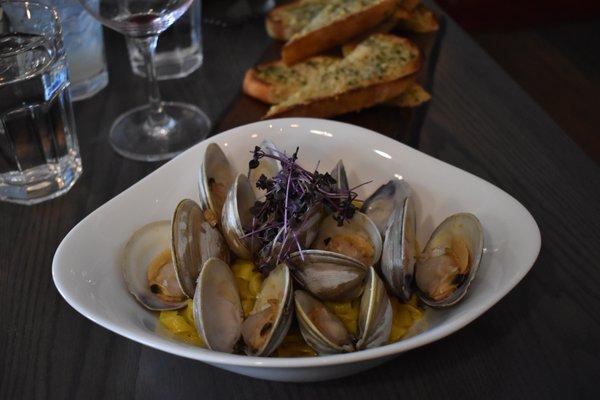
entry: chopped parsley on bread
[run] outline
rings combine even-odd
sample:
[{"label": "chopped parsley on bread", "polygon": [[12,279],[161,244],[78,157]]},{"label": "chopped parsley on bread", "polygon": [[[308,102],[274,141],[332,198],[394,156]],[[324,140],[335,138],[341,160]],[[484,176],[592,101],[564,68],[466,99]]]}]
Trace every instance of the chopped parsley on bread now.
[{"label": "chopped parsley on bread", "polygon": [[[355,0],[342,1],[336,0],[299,0],[276,7],[267,14],[266,21],[266,28],[269,35],[274,39],[286,41],[302,31],[329,5],[330,8],[343,7],[345,3]],[[397,25],[406,30],[417,32],[430,32],[438,29],[438,22],[434,14],[417,0],[396,0],[396,6],[394,12],[374,27],[369,28],[361,27],[361,32],[365,38],[364,33],[387,32]],[[332,16],[321,15],[318,20],[323,21],[329,20]],[[385,28],[377,29],[378,25]]]},{"label": "chopped parsley on bread", "polygon": [[358,44],[345,58],[327,57],[318,57],[294,66],[289,68],[280,62],[264,64],[249,71],[244,81],[244,91],[249,95],[273,104],[265,117],[300,116],[327,117],[355,111],[394,99],[414,84],[414,75],[421,67],[421,54],[415,44],[404,38],[388,34],[375,34]]},{"label": "chopped parsley on bread", "polygon": [[266,103],[275,104],[282,102],[313,80],[327,68],[334,63],[339,62],[342,58],[327,56],[315,56],[303,62],[288,67],[281,60],[261,64],[247,71],[243,83],[243,89],[245,93]]},{"label": "chopped parsley on bread", "polygon": [[363,32],[376,26],[392,14],[398,5],[397,0],[332,0],[305,26],[297,33],[292,36],[282,49],[282,59],[288,66],[342,44]]}]

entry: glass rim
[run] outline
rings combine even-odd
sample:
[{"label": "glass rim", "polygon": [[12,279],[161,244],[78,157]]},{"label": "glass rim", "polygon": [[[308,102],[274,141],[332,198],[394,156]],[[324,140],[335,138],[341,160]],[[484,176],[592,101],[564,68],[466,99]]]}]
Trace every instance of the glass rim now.
[{"label": "glass rim", "polygon": [[[39,11],[47,11],[50,17],[52,23],[56,29],[56,34],[62,34],[62,30],[61,21],[59,14],[56,8],[52,5],[40,3],[34,1],[22,0],[0,0],[0,7],[6,4],[14,4],[15,6],[28,7],[32,6]],[[6,11],[2,11],[6,16]]]},{"label": "glass rim", "polygon": [[7,3],[20,4],[27,5],[31,5],[36,7],[42,9],[49,11],[55,18],[55,19],[59,21],[60,20],[58,14],[57,10],[54,6],[46,4],[35,2],[37,1],[21,0],[0,0],[0,6]]},{"label": "glass rim", "polygon": [[[62,30],[61,21],[57,10],[54,6],[26,0],[0,0],[0,7],[2,7],[3,18],[10,17],[10,14],[5,6],[8,5],[15,8],[18,13],[26,13],[26,20],[33,20],[35,16],[41,17],[43,28],[40,28],[40,35],[44,36],[46,41],[50,44],[55,51],[64,51],[62,45]],[[29,50],[37,45],[37,43],[32,43],[24,47],[10,51],[0,53],[0,59],[3,63],[12,59],[20,53]],[[6,80],[1,76],[7,71],[3,68],[0,72],[0,86],[4,86],[15,82],[14,78]],[[0,34],[6,33],[10,34],[12,30],[6,32],[3,30]]]}]

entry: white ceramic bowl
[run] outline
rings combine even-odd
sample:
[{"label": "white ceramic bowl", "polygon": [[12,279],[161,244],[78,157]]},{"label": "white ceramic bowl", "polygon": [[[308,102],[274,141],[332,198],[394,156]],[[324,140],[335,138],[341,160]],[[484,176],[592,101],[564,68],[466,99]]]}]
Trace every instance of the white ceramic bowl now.
[{"label": "white ceramic bowl", "polygon": [[[375,366],[406,351],[435,341],[460,329],[482,314],[509,292],[531,268],[540,250],[540,233],[535,221],[527,210],[511,196],[482,179],[424,154],[389,138],[363,128],[328,120],[291,118],[258,122],[227,131],[195,146],[163,166],[96,210],[73,228],[57,249],[53,262],[53,276],[56,287],[68,303],[87,318],[116,333],[148,346],[177,355],[194,359],[234,372],[263,379],[286,381],[318,381],[349,375]],[[219,143],[239,171],[246,171],[251,149],[265,138],[270,138],[280,149],[292,151],[299,145],[300,164],[312,168],[320,161],[320,170],[330,170],[340,158],[344,160],[352,184],[374,180],[358,192],[363,198],[387,180],[401,176],[414,188],[418,216],[419,240],[423,245],[434,227],[450,214],[462,211],[472,212],[478,216],[484,227],[485,252],[479,272],[465,299],[455,307],[441,311],[428,310],[426,317],[428,329],[417,335],[396,343],[373,349],[346,354],[306,358],[261,358],[219,353],[187,345],[156,333],[157,317],[138,304],[128,292],[122,278],[119,259],[124,243],[137,228],[151,221],[169,218],[179,200],[186,197],[197,199],[197,173],[207,144],[212,141]]]}]

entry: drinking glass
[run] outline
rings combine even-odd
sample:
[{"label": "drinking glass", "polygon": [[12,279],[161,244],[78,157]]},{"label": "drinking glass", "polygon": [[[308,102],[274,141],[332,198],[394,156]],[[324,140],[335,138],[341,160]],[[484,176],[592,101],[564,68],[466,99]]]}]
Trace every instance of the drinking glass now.
[{"label": "drinking glass", "polygon": [[[69,69],[71,99],[75,101],[86,99],[96,94],[108,84],[108,76],[105,59],[102,26],[90,15],[83,9],[77,0],[44,0],[39,2],[54,6],[58,11],[61,21],[63,36],[63,44],[66,52]],[[95,0],[96,8],[99,0]]]},{"label": "drinking glass", "polygon": [[68,68],[62,42],[59,18],[55,9],[38,3],[7,0],[0,0],[0,6],[3,10],[3,22],[0,28],[0,200],[24,204],[33,204],[56,197],[68,191],[80,176],[82,171],[69,92]]},{"label": "drinking glass", "polygon": [[154,58],[158,36],[184,14],[191,4],[193,0],[98,0],[83,0],[79,0],[85,9],[104,25],[125,35],[131,39],[145,60],[148,85],[149,104],[135,108],[118,117],[111,129],[109,136],[112,147],[120,154],[128,158],[145,161],[156,161],[170,158],[205,138],[210,130],[210,120],[200,109],[192,105],[178,102],[163,102],[160,97],[154,66]]},{"label": "drinking glass", "polygon": [[[201,0],[193,0],[192,4],[186,13],[160,36],[157,46],[155,57],[155,72],[158,80],[177,79],[187,77],[201,66],[203,59],[203,55],[201,31]],[[130,63],[133,71],[137,76],[146,77],[144,59],[130,38],[127,42]]]}]

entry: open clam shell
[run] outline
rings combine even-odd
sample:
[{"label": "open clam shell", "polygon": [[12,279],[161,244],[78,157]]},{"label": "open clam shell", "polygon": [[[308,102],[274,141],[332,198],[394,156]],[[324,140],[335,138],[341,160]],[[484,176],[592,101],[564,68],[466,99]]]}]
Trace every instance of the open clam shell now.
[{"label": "open clam shell", "polygon": [[300,290],[296,290],[294,296],[296,313],[301,333],[307,344],[311,347],[319,354],[332,354],[355,351],[352,335],[347,330],[342,321],[322,303],[307,292]]},{"label": "open clam shell", "polygon": [[250,230],[252,226],[252,216],[249,209],[256,203],[256,197],[250,183],[249,179],[243,174],[239,174],[231,186],[227,195],[223,209],[221,220],[221,229],[230,249],[239,257],[245,259],[251,259],[253,254],[253,245],[251,236],[246,236],[246,232]]},{"label": "open clam shell", "polygon": [[210,258],[205,262],[199,275],[193,302],[193,309],[194,321],[198,332],[210,350],[232,353],[241,336],[243,316],[243,310],[235,279],[230,267],[222,260],[215,258]]},{"label": "open clam shell", "polygon": [[416,217],[411,197],[406,197],[401,205],[394,210],[390,218],[390,222],[385,233],[381,262],[381,271],[384,278],[394,293],[399,297],[405,301],[409,300],[412,290],[412,284],[414,276],[414,267],[417,256]]},{"label": "open clam shell", "polygon": [[[169,221],[157,221],[146,225],[137,230],[131,237],[124,248],[122,259],[122,270],[125,282],[130,293],[145,307],[151,310],[171,310],[184,307],[186,298],[175,276],[175,271],[172,263],[170,251],[171,225]],[[156,271],[161,284],[173,293],[178,295],[170,298],[152,290],[148,275],[149,269]]]},{"label": "open clam shell", "polygon": [[407,183],[403,180],[397,179],[393,179],[381,186],[370,196],[365,200],[360,211],[369,217],[377,227],[383,237],[387,229],[389,220],[394,210],[402,206],[405,200],[410,194],[411,190]]},{"label": "open clam shell", "polygon": [[219,230],[211,225],[205,218],[199,205],[191,199],[184,199],[179,203],[174,212],[171,227],[171,251],[178,281],[185,294],[189,297],[193,297],[197,278],[204,262],[213,256],[228,263],[229,250]]},{"label": "open clam shell", "polygon": [[[272,158],[264,157],[260,159],[258,167],[250,170],[248,178],[249,178],[252,188],[257,198],[264,197],[265,191],[257,187],[256,184],[261,175],[265,175],[268,179],[275,177],[282,169],[282,165],[280,161]],[[275,145],[269,139],[265,139],[259,145],[265,153],[275,155],[279,152]]]},{"label": "open clam shell", "polygon": [[358,326],[358,340],[356,346],[358,350],[381,346],[388,341],[392,327],[392,323],[393,313],[390,301],[383,282],[378,276],[374,268],[370,267],[367,281],[364,292],[361,298]]},{"label": "open clam shell", "polygon": [[416,265],[416,281],[420,297],[424,303],[432,307],[447,307],[455,304],[463,298],[476,274],[481,261],[483,250],[483,229],[480,222],[472,213],[458,213],[447,218],[435,229],[430,238]]},{"label": "open clam shell", "polygon": [[235,174],[233,169],[226,156],[217,143],[209,143],[204,154],[204,159],[200,168],[198,182],[200,206],[203,210],[209,210],[213,212],[217,221],[220,217],[227,193],[235,178]]},{"label": "open clam shell", "polygon": [[338,226],[338,222],[331,215],[323,219],[319,228],[319,232],[315,240],[311,248],[336,252],[353,258],[367,266],[375,265],[380,260],[382,249],[382,238],[375,224],[364,214],[357,211],[350,220],[344,221],[343,226]]},{"label": "open clam shell", "polygon": [[242,325],[242,334],[246,347],[246,354],[256,356],[269,356],[281,343],[291,326],[293,311],[293,291],[291,277],[288,267],[284,264],[279,264],[264,280],[252,311]]},{"label": "open clam shell", "polygon": [[345,301],[354,299],[362,294],[364,279],[367,273],[367,269],[363,264],[352,258],[338,253],[320,250],[305,250],[291,254],[288,260],[294,277],[305,289],[320,299],[328,301]]}]

